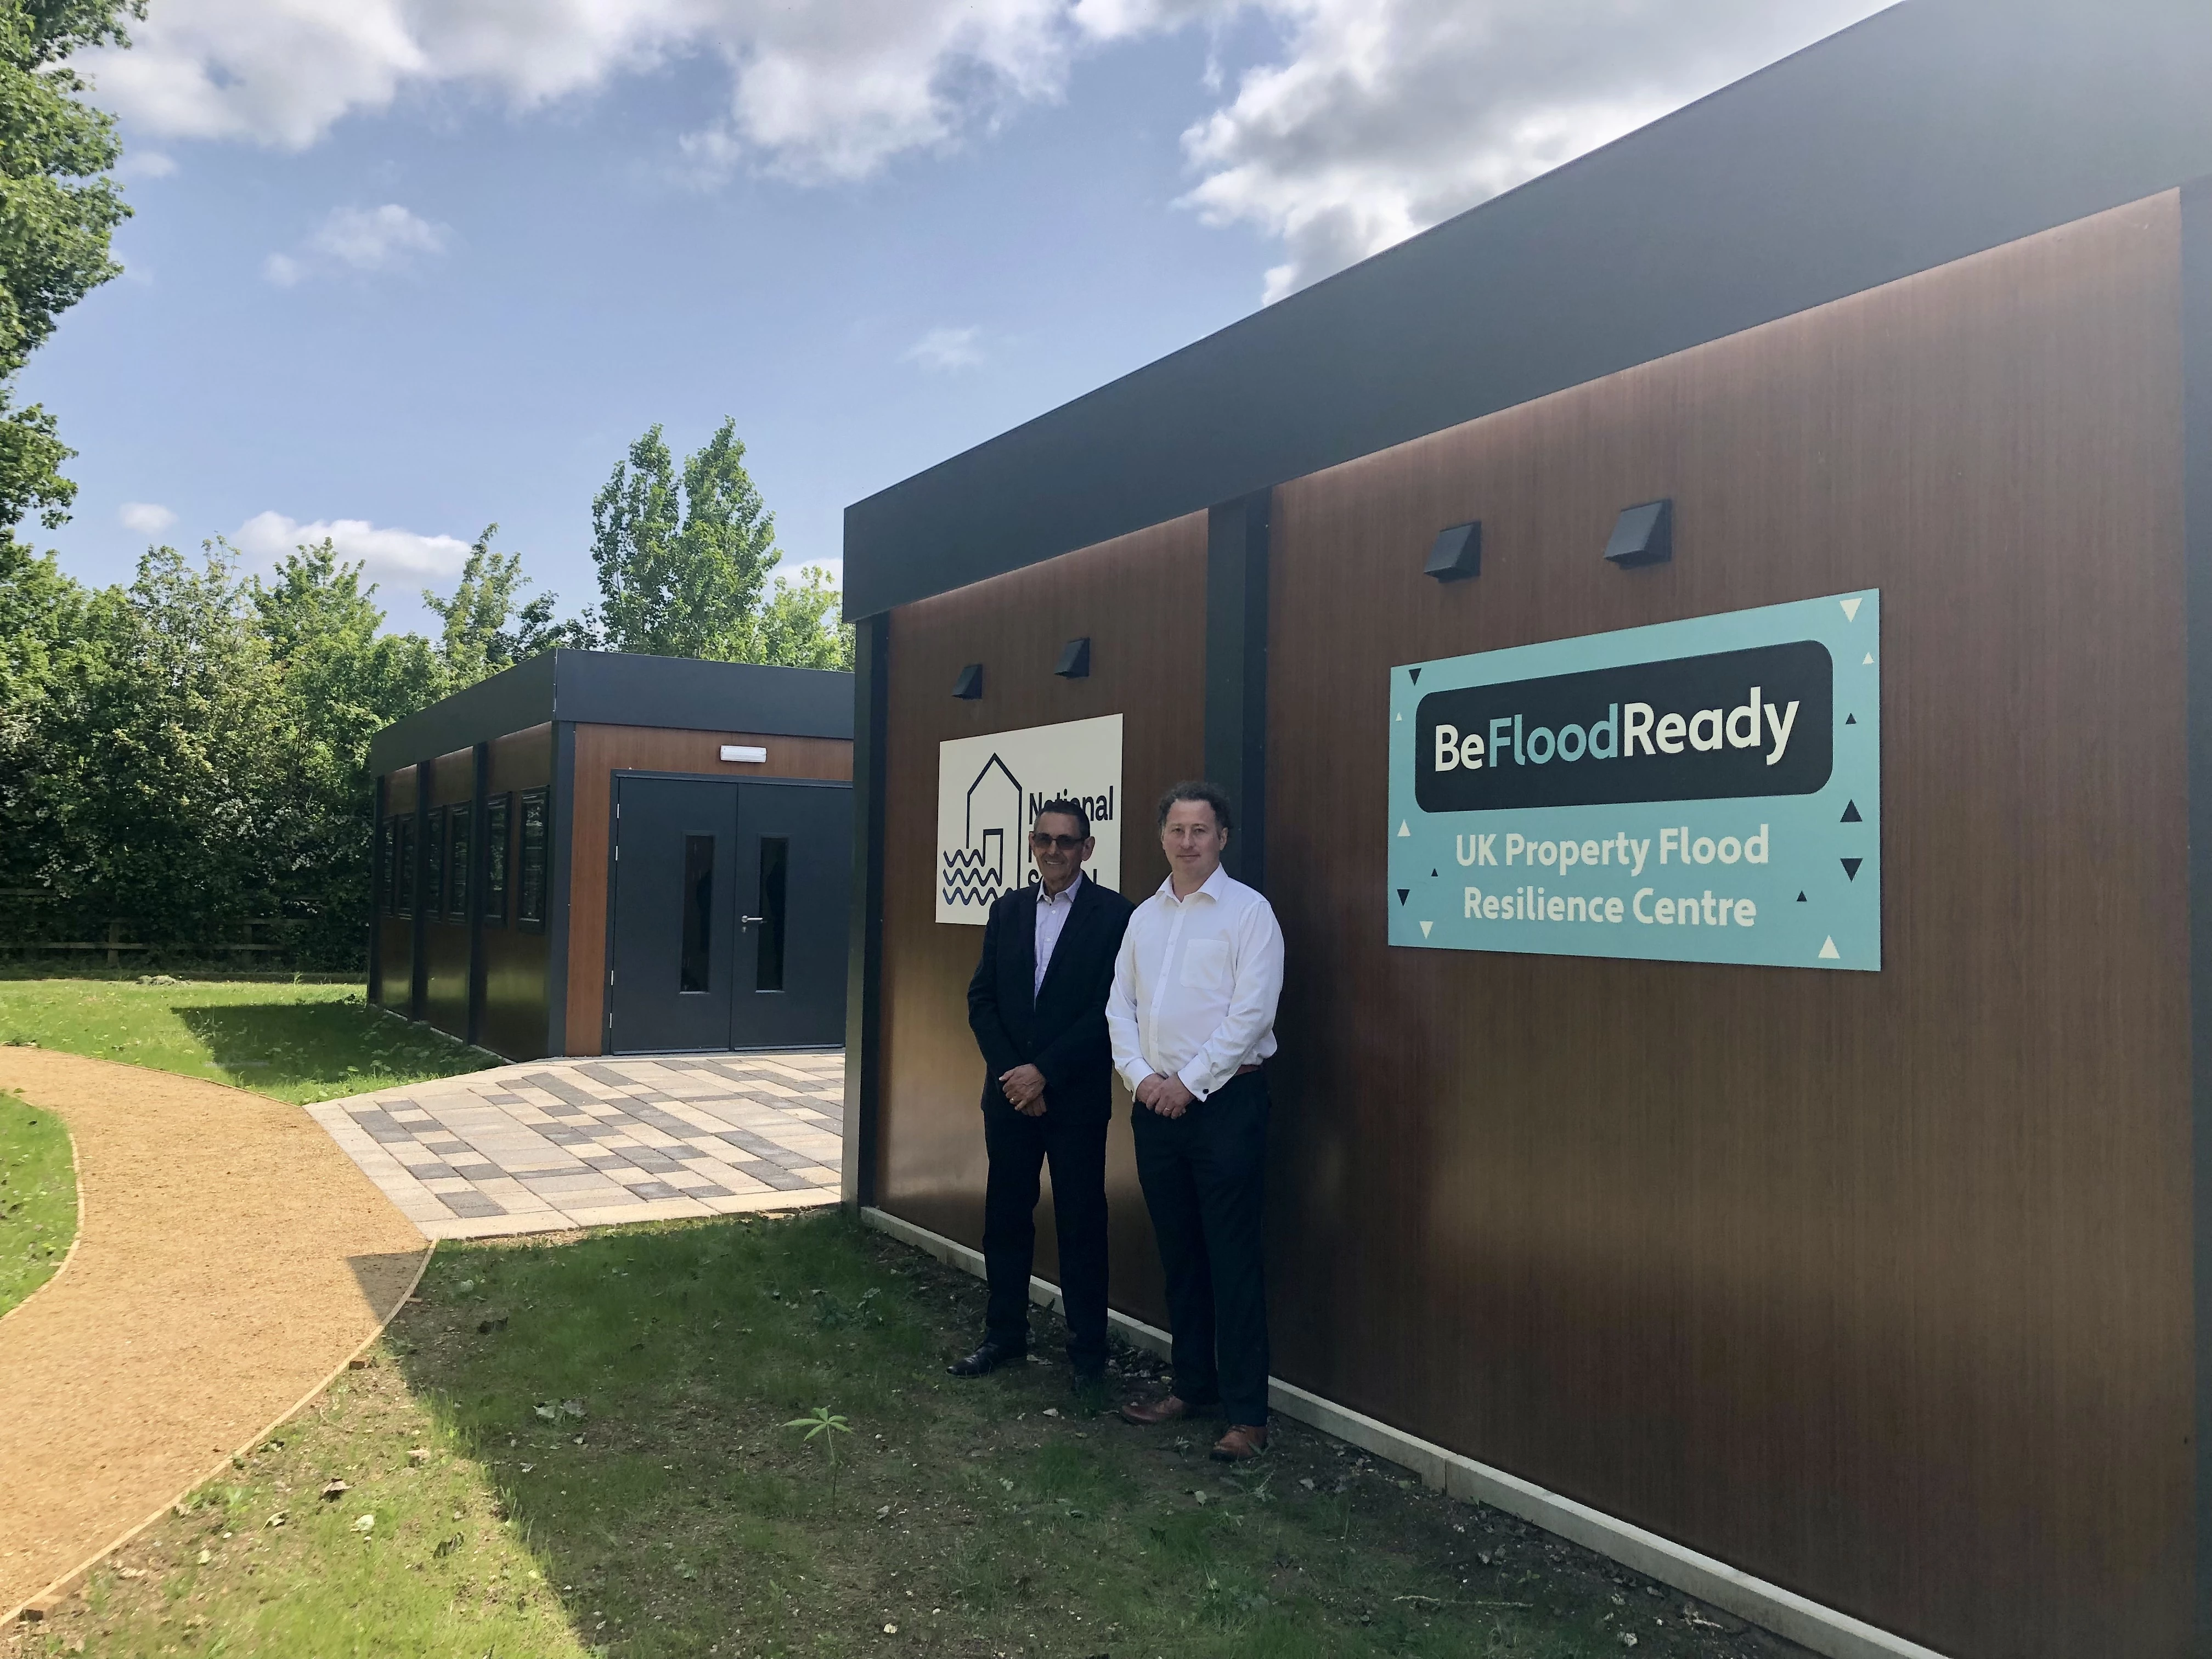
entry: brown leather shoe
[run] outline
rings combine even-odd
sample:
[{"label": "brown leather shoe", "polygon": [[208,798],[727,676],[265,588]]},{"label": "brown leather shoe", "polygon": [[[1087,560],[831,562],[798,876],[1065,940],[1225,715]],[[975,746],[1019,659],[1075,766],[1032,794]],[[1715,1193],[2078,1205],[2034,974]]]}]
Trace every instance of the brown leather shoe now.
[{"label": "brown leather shoe", "polygon": [[1214,1461],[1237,1462],[1249,1461],[1264,1453],[1267,1445],[1268,1431],[1265,1426],[1237,1425],[1231,1426],[1212,1449],[1210,1455]]},{"label": "brown leather shoe", "polygon": [[1188,1417],[1203,1408],[1171,1394],[1163,1399],[1150,1402],[1133,1401],[1127,1402],[1120,1409],[1120,1415],[1126,1422],[1140,1426],[1152,1426]]}]

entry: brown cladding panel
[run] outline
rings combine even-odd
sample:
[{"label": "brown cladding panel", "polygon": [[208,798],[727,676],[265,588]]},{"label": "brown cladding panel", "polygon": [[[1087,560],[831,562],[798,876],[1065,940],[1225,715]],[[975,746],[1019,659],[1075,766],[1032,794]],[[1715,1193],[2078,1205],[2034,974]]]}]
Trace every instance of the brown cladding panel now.
[{"label": "brown cladding panel", "polygon": [[[412,920],[385,911],[381,894],[378,896],[375,924],[379,930],[379,981],[375,999],[380,1006],[404,1016],[410,1014],[411,994]],[[416,797],[416,772],[410,765],[384,775],[385,810],[387,819],[410,818],[414,814]]]},{"label": "brown cladding panel", "polygon": [[[1272,580],[1269,885],[1289,942],[1271,1199],[1277,1369],[1289,1379],[1951,1654],[2035,1659],[2182,1655],[2190,1626],[2192,1379],[2178,211],[2171,196],[2135,205],[1293,483],[1277,492]],[[1878,586],[1883,592],[1885,969],[1875,975],[1388,949],[1384,937],[1387,684],[1393,665]],[[950,957],[914,987],[917,829],[895,846],[901,1011],[949,1022]],[[1675,501],[1674,562],[1624,573],[1599,556],[1620,507],[1662,495]],[[928,1137],[887,1161],[935,1214],[971,1215],[977,1175]],[[1474,518],[1485,526],[1481,576],[1441,586],[1419,574],[1437,531]],[[909,1077],[949,1095],[951,1043],[900,1049],[886,1128],[912,1136]],[[932,731],[899,730],[894,700],[894,813],[921,812]]]},{"label": "brown cladding panel", "polygon": [[[970,1244],[979,1243],[985,1160],[978,1104],[985,1072],[966,1018],[965,988],[976,962],[983,930],[933,921],[939,744],[942,740],[1122,713],[1124,716],[1121,890],[1139,899],[1166,878],[1149,805],[1167,786],[1199,770],[1202,763],[1206,518],[1199,514],[894,611],[891,616],[885,808],[882,1090],[877,1200],[883,1208]],[[1163,1319],[1157,1261],[1135,1177],[1125,1096],[1116,1085],[1116,1117],[1108,1146],[1114,1301],[1150,1320]],[[1092,640],[1090,678],[1062,680],[1051,672],[1065,641],[1085,635]],[[964,702],[951,696],[962,667],[984,664],[984,696]],[[1048,1202],[1039,1212],[1039,1273],[1057,1273]]]},{"label": "brown cladding panel", "polygon": [[[579,723],[575,728],[575,782],[571,826],[569,950],[566,1048],[572,1054],[605,1052],[605,987],[613,774],[617,770],[694,774],[732,779],[852,779],[852,744],[848,738],[805,738]],[[718,753],[723,744],[766,747],[769,759],[763,764],[723,762]]]},{"label": "brown cladding panel", "polygon": [[[467,1035],[470,965],[469,928],[465,921],[452,920],[453,871],[447,870],[440,914],[422,915],[426,943],[426,981],[424,1018],[431,1024],[456,1036]],[[430,807],[457,807],[464,815],[469,811],[474,787],[474,753],[470,749],[443,755],[433,762]]]},{"label": "brown cladding panel", "polygon": [[[545,933],[522,930],[516,922],[520,811],[519,799],[510,805],[507,834],[507,884],[504,923],[487,923],[481,933],[483,963],[483,1046],[511,1059],[535,1059],[547,1054],[549,938]],[[552,727],[549,722],[498,738],[489,744],[488,799],[550,786],[552,775]]]}]

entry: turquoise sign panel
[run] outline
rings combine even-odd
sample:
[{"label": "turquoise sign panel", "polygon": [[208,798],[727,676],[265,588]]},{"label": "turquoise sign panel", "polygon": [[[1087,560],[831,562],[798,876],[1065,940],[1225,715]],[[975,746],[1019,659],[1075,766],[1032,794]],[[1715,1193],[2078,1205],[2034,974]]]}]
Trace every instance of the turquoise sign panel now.
[{"label": "turquoise sign panel", "polygon": [[1871,590],[1394,668],[1391,672],[1388,938],[1398,946],[1875,971],[1881,968],[1880,595]]}]

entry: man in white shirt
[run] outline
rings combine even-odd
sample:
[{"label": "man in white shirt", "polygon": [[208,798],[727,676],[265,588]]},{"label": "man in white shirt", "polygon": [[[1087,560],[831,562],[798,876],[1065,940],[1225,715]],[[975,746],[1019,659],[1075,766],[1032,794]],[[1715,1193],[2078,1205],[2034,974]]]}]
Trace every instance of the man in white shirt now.
[{"label": "man in white shirt", "polygon": [[1267,1447],[1268,1350],[1264,1277],[1263,1183],[1268,1097],[1260,1064],[1277,1051],[1273,1026],[1283,978],[1283,937],[1267,899],[1220,869],[1231,829],[1230,803],[1213,785],[1187,781],[1168,791],[1158,809],[1162,844],[1170,865],[1170,879],[1133,911],[1123,936],[1106,1009],[1115,1066],[1138,1103],[1133,1124],[1139,1173],[1161,1254],[1173,1333],[1173,1391],[1162,1401],[1126,1404],[1121,1415],[1140,1426],[1171,1421],[1218,1405],[1229,1427],[1212,1450],[1218,1461],[1244,1462]]}]

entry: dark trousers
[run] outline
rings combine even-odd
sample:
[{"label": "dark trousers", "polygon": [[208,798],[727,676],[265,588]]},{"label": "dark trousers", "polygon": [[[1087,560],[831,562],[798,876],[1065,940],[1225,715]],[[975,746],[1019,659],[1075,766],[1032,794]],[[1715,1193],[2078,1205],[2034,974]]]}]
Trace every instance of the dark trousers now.
[{"label": "dark trousers", "polygon": [[1236,1079],[1175,1120],[1138,1106],[1133,1113],[1137,1167],[1159,1248],[1172,1326],[1174,1392],[1193,1404],[1220,1403],[1230,1423],[1266,1425],[1269,1358],[1264,1273],[1264,1166],[1269,1101],[1262,1074],[1254,1073]]},{"label": "dark trousers", "polygon": [[1041,1165],[1049,1158],[1056,1224],[1060,1283],[1069,1333],[1068,1356],[1079,1370],[1102,1367],[1107,1357],[1107,1210],[1104,1185],[1108,1113],[1050,1107],[1039,1117],[1024,1116],[1000,1097],[983,1107],[988,1163],[983,1240],[988,1282],[987,1338],[1019,1351],[1026,1347]]}]

